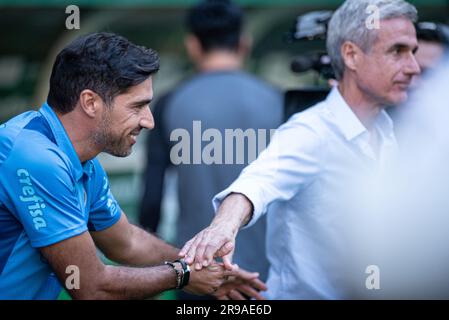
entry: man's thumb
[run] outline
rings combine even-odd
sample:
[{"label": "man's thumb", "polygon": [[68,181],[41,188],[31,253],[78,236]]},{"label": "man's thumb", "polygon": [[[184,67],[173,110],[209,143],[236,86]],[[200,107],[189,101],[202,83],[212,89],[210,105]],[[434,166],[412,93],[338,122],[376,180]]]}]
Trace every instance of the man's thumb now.
[{"label": "man's thumb", "polygon": [[234,244],[231,242],[227,242],[216,252],[215,256],[218,257],[223,257],[230,254],[234,248]]}]

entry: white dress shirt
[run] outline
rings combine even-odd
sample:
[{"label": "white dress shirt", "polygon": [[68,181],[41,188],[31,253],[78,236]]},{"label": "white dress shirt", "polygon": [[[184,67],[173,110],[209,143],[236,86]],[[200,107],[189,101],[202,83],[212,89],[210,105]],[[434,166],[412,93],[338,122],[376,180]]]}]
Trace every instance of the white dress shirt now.
[{"label": "white dress shirt", "polygon": [[343,274],[337,252],[344,249],[339,223],[344,221],[339,210],[335,210],[339,202],[339,194],[347,185],[348,181],[363,170],[379,169],[397,148],[392,122],[385,111],[381,111],[374,124],[378,137],[378,155],[374,151],[370,144],[370,134],[344,100],[338,89],[334,88],[323,102],[293,116],[277,130],[266,150],[260,154],[259,158],[244,169],[239,177],[225,190],[215,196],[213,202],[216,211],[224,198],[232,192],[241,193],[250,199],[254,207],[252,218],[247,226],[251,226],[262,214],[268,212],[268,225],[266,244],[270,268],[269,277],[267,282],[268,290],[265,294],[268,299],[336,299],[345,297]]}]

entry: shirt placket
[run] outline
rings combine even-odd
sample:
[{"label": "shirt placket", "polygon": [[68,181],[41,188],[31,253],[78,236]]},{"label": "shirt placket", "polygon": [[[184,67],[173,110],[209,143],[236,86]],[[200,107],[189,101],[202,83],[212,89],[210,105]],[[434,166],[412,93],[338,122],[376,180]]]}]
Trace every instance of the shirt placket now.
[{"label": "shirt placket", "polygon": [[369,139],[368,132],[364,132],[363,134],[356,138],[354,142],[363,155],[371,160],[378,163],[378,159],[373,150],[369,142]]}]

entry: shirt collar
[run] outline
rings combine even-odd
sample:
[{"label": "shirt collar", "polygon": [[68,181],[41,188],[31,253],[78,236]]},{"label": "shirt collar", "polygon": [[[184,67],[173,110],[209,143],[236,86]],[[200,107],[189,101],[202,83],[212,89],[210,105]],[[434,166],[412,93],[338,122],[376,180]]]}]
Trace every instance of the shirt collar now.
[{"label": "shirt collar", "polygon": [[44,117],[47,121],[55,138],[56,143],[63,152],[67,155],[71,162],[74,168],[76,181],[78,181],[83,175],[83,171],[90,175],[92,168],[91,161],[86,161],[83,167],[80,161],[78,156],[66,131],[56,114],[53,110],[48,104],[49,103],[44,103],[39,111]]},{"label": "shirt collar", "polygon": [[[348,141],[350,141],[368,132],[367,130],[343,98],[337,87],[334,87],[326,98],[329,108],[335,117],[335,122]],[[375,125],[379,126],[382,132],[388,136],[393,135],[393,122],[386,112],[382,110],[377,117],[375,121]]]},{"label": "shirt collar", "polygon": [[387,135],[387,137],[392,138],[394,137],[394,125],[393,121],[385,110],[382,110],[379,114],[376,120],[376,124],[380,127],[382,133]]}]

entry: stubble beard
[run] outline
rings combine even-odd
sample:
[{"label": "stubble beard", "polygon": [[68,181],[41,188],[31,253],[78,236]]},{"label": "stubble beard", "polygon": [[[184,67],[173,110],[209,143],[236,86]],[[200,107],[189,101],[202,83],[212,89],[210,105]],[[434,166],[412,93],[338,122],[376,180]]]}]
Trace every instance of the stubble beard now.
[{"label": "stubble beard", "polygon": [[97,129],[93,135],[93,141],[97,148],[98,148],[104,152],[112,155],[118,157],[125,157],[130,155],[132,150],[130,145],[128,145],[126,141],[124,136],[120,136],[116,137],[111,129],[111,118],[109,112],[110,111],[106,111],[101,119]]}]

